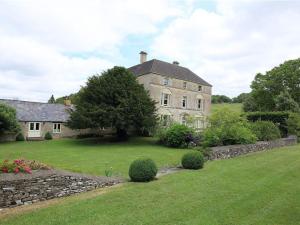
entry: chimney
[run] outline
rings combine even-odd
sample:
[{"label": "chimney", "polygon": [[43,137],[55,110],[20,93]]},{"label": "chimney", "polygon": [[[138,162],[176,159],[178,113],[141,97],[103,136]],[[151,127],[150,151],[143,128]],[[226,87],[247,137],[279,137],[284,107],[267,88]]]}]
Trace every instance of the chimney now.
[{"label": "chimney", "polygon": [[147,53],[143,51],[141,51],[140,54],[140,62],[141,64],[147,61]]},{"label": "chimney", "polygon": [[179,62],[177,61],[173,61],[174,66],[175,65],[179,65]]},{"label": "chimney", "polygon": [[67,106],[71,106],[71,100],[67,98],[64,100],[64,105]]}]

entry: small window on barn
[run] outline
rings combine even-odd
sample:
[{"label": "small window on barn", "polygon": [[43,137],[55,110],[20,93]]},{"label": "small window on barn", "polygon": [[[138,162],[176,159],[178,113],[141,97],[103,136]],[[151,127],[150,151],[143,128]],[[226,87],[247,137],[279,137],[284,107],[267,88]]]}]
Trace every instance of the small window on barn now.
[{"label": "small window on barn", "polygon": [[54,123],[53,126],[53,133],[61,133],[61,124],[59,123]]}]

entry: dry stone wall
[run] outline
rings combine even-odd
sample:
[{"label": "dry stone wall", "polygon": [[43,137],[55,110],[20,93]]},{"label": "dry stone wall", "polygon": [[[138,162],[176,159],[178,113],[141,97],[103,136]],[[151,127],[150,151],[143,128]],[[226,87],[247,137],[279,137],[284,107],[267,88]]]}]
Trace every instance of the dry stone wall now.
[{"label": "dry stone wall", "polygon": [[290,136],[290,137],[278,139],[273,141],[264,141],[258,142],[254,144],[242,145],[237,145],[223,146],[213,147],[212,150],[209,160],[221,159],[226,159],[231,158],[253,152],[269,150],[274,148],[288,146],[297,144],[297,137],[295,136]]},{"label": "dry stone wall", "polygon": [[111,186],[116,184],[122,182],[120,179],[103,177],[96,177],[54,170],[42,170],[40,171],[34,171],[33,174],[0,174],[0,208],[14,207],[14,206],[31,204],[35,202],[51,199],[88,191],[97,188]]}]

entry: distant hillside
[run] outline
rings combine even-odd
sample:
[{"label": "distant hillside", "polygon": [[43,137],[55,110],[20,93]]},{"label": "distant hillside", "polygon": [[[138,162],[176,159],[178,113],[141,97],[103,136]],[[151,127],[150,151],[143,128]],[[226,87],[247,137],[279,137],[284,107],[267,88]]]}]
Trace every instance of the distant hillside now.
[{"label": "distant hillside", "polygon": [[212,107],[211,111],[213,112],[219,109],[225,108],[226,107],[231,109],[232,110],[237,112],[242,113],[243,109],[242,111],[242,103],[223,103],[219,104],[212,104],[211,107]]}]

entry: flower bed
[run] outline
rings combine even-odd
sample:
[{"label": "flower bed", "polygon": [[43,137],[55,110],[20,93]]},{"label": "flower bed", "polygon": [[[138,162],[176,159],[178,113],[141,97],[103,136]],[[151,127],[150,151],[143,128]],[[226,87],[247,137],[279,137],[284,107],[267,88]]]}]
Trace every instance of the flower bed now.
[{"label": "flower bed", "polygon": [[0,164],[0,173],[16,173],[14,174],[22,173],[26,173],[31,174],[32,172],[32,170],[45,169],[50,169],[50,167],[42,163],[38,162],[34,160],[29,160],[19,159],[13,160],[11,161],[6,159],[1,163]]}]

